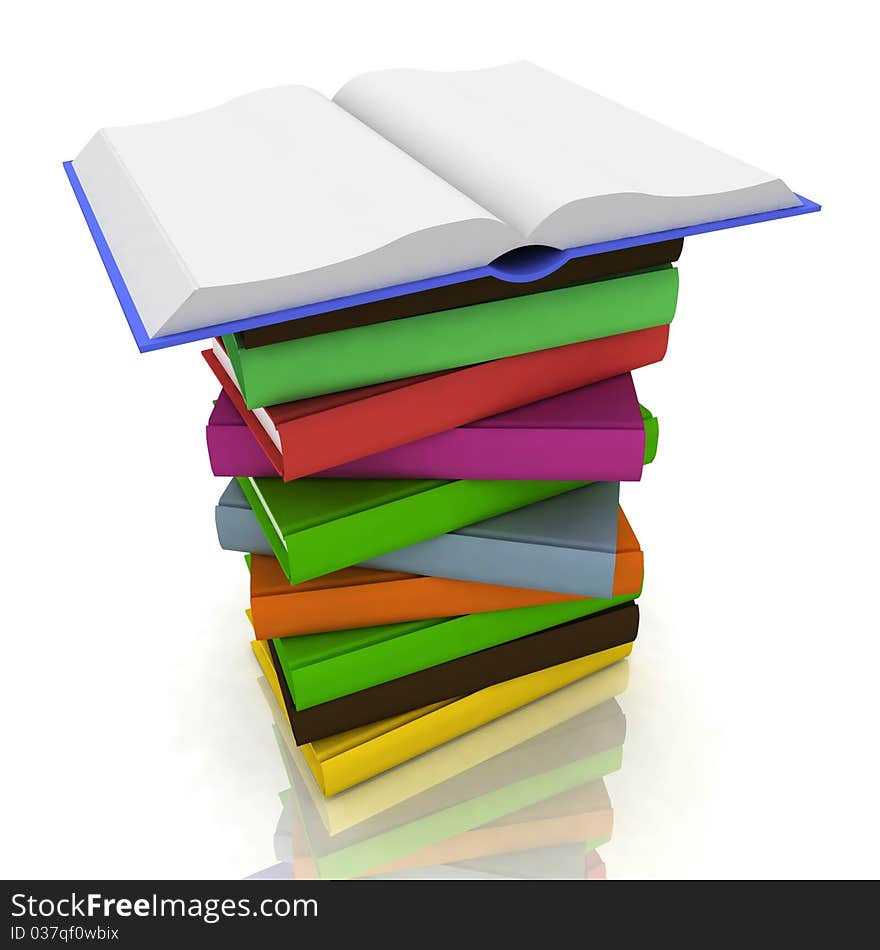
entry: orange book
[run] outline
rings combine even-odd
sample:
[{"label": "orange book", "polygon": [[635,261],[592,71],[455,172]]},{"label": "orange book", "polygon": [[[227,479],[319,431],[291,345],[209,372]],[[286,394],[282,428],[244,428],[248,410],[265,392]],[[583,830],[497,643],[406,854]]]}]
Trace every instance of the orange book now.
[{"label": "orange book", "polygon": [[[354,567],[347,568],[292,586],[275,558],[253,554],[251,561],[251,617],[257,639],[269,639],[441,617],[446,617],[585,599],[576,595]],[[612,596],[636,594],[641,590],[643,575],[643,555],[636,537],[623,512],[619,508],[617,546]]]}]

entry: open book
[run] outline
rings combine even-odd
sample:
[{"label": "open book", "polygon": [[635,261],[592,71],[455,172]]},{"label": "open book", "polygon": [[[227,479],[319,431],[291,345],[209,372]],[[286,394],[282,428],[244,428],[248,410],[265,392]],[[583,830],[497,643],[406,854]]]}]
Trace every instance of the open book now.
[{"label": "open book", "polygon": [[142,350],[279,321],[493,273],[516,282],[544,275],[573,256],[611,249],[608,242],[648,243],[670,236],[667,232],[763,214],[813,210],[776,177],[730,157],[526,62],[457,74],[393,70],[362,75],[345,85],[332,101],[302,85],[254,92],[219,107],[178,119],[99,131],[67,170]]}]

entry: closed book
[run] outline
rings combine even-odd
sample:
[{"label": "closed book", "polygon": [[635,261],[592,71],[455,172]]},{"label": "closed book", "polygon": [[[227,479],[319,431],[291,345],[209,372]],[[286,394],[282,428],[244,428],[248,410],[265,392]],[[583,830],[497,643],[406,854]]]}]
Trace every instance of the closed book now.
[{"label": "closed book", "polygon": [[[567,602],[376,626],[304,636],[276,638],[270,642],[294,704],[301,711],[467,656],[587,617],[633,600],[636,595],[631,593],[609,598],[583,598]],[[551,637],[534,637],[533,645],[536,649]],[[459,685],[451,678],[452,689]]]},{"label": "closed book", "polygon": [[[280,641],[254,641],[267,651],[272,660],[293,732],[301,745],[400,715],[411,715],[413,711],[435,703],[446,703],[458,696],[575,659],[616,648],[632,642],[637,636],[639,613],[632,601],[622,598],[616,606],[472,653],[303,709],[297,709],[276,646]],[[522,614],[547,608],[521,608]],[[486,614],[473,616],[482,620]],[[523,625],[530,618],[517,621]]]},{"label": "closed book", "polygon": [[[319,789],[327,797],[340,793],[498,719],[513,711],[619,662],[631,653],[632,644],[626,644],[499,683],[449,702],[436,703],[407,715],[392,717],[304,746],[303,753]],[[265,642],[255,640],[252,645],[258,660],[279,703],[285,705],[280,685]],[[459,768],[466,767],[462,758]]]},{"label": "closed book", "polygon": [[[655,457],[659,425],[648,409],[639,406],[630,374],[625,374],[365,457],[315,473],[318,477],[387,478],[573,479],[604,481],[635,481],[641,477],[643,465]],[[216,475],[265,476],[277,473],[228,395],[221,391],[209,420],[207,438],[212,470]]]},{"label": "closed book", "polygon": [[403,546],[573,490],[584,484],[576,481],[520,481],[345,479],[306,478],[286,483],[277,478],[241,478],[237,481],[286,576],[294,584],[355,564]]},{"label": "closed book", "polygon": [[[254,411],[248,410],[236,384],[234,370],[220,341],[202,354],[277,472],[285,481],[313,474],[529,404],[631,371],[662,359],[667,349],[669,326],[661,326],[510,357],[439,373],[423,375],[267,407]],[[252,474],[227,470],[231,459],[215,450],[211,455],[216,474]]]},{"label": "closed book", "polygon": [[578,286],[344,330],[252,348],[243,347],[234,333],[221,338],[246,405],[252,409],[521,354],[663,325],[673,321],[678,291],[678,273],[670,264],[655,269]]},{"label": "closed book", "polygon": [[[618,508],[619,483],[591,483],[547,499],[363,561],[358,566],[370,569],[584,596],[610,596],[616,571],[620,520]],[[275,550],[259,524],[236,480],[225,489],[216,510],[218,539],[222,548],[260,555],[275,555]],[[626,548],[638,552],[638,546],[625,523]],[[641,556],[637,553],[634,568],[641,572]],[[281,568],[289,582],[290,578],[282,563]]]},{"label": "closed book", "polygon": [[[251,555],[250,616],[258,640],[447,616],[453,616],[568,601],[584,595],[571,594],[357,567],[348,568],[296,585],[291,585],[273,556]],[[639,592],[643,577],[643,556],[636,537],[623,512],[619,510],[611,596]]]}]

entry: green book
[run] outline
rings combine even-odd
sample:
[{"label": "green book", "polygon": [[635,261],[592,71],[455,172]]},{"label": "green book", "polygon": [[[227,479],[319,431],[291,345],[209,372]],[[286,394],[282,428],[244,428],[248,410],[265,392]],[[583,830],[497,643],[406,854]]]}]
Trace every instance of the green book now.
[{"label": "green book", "polygon": [[635,600],[637,593],[607,598],[594,598],[466,615],[458,617],[413,621],[302,636],[288,637],[272,640],[296,709],[301,710],[517,639]]},{"label": "green book", "polygon": [[572,490],[588,483],[577,481],[557,481],[361,479],[304,478],[285,483],[281,479],[241,477],[237,480],[289,581],[296,584],[401,548]]},{"label": "green book", "polygon": [[222,339],[248,408],[256,408],[462,366],[668,324],[674,317],[678,288],[678,273],[671,265],[578,286],[416,316],[245,349],[235,333]]}]

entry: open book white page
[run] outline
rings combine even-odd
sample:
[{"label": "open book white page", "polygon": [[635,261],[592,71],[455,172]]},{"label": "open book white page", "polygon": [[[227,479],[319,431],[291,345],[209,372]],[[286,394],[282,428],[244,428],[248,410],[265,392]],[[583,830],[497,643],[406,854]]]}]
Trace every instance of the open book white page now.
[{"label": "open book white page", "polygon": [[514,226],[528,242],[564,248],[796,206],[799,199],[778,179],[525,61],[488,69],[455,73],[395,70],[366,74],[347,83],[333,100],[502,219]]},{"label": "open book white page", "polygon": [[208,111],[168,121],[100,131],[72,163],[147,331],[153,337],[456,271],[486,262],[523,242],[517,232],[318,92],[301,86],[287,86],[250,94]]}]

